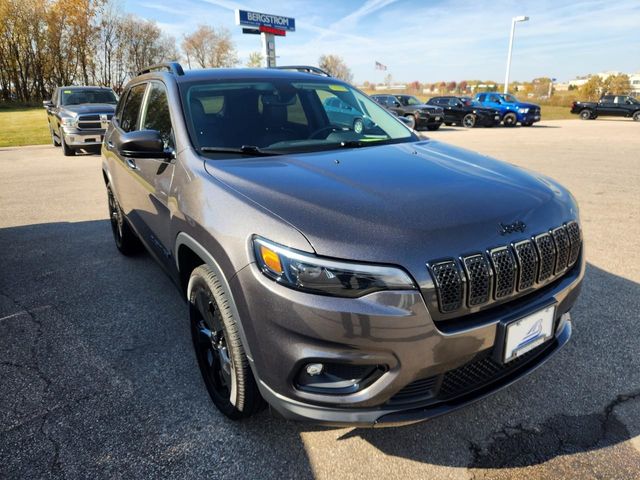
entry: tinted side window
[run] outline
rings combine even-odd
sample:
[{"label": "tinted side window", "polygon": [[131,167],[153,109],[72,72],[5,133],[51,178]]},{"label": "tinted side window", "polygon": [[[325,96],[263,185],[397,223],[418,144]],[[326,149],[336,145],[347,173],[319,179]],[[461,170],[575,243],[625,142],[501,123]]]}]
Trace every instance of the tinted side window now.
[{"label": "tinted side window", "polygon": [[608,103],[613,103],[614,101],[614,96],[607,95],[602,97],[602,101]]},{"label": "tinted side window", "polygon": [[122,110],[121,117],[119,121],[120,126],[126,133],[137,129],[138,121],[139,116],[146,86],[146,84],[141,84],[132,87],[128,95]]},{"label": "tinted side window", "polygon": [[144,118],[142,121],[143,129],[154,130],[159,132],[164,142],[166,148],[174,148],[174,140],[168,103],[166,89],[163,85],[157,82],[152,82],[150,88],[145,108]]},{"label": "tinted side window", "polygon": [[484,102],[486,99],[486,95],[483,94],[479,96],[478,99],[480,102]]}]

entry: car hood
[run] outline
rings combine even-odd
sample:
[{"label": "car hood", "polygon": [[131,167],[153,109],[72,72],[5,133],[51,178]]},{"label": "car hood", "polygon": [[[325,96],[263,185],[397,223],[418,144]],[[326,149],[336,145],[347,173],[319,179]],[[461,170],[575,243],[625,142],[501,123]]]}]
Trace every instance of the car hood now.
[{"label": "car hood", "polygon": [[111,113],[115,112],[116,105],[112,104],[81,104],[77,105],[73,105],[63,106],[62,109],[66,111],[71,112],[78,114],[97,113]]},{"label": "car hood", "polygon": [[[523,222],[528,226],[526,236],[547,230],[577,216],[574,201],[568,192],[551,180],[506,163],[438,142],[428,140],[420,142],[281,156],[227,160],[205,159],[206,169],[210,174],[292,224],[304,235],[318,254],[345,259],[420,265],[430,259],[467,253],[517,240],[500,236],[499,223]],[[269,238],[269,232],[254,232]]]}]

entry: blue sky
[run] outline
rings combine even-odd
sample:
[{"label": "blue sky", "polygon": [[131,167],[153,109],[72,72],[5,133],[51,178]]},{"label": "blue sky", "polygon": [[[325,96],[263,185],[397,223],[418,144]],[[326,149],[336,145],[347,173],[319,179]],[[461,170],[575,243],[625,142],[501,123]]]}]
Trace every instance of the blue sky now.
[{"label": "blue sky", "polygon": [[241,60],[245,62],[250,52],[260,50],[260,38],[256,35],[243,35],[235,24],[234,9],[238,8],[295,17],[297,31],[277,40],[278,64],[316,64],[320,54],[338,54],[344,58],[353,71],[356,81],[382,81],[384,73],[373,69],[375,60],[385,64],[396,81],[425,81],[476,79],[502,81],[504,74],[511,17],[526,14],[531,21],[517,25],[511,76],[512,80],[527,80],[542,76],[551,76],[561,81],[592,72],[611,70],[640,72],[640,0],[591,0],[568,2],[557,0],[518,1],[512,0],[422,0],[272,0],[268,2],[251,0],[124,0],[125,9],[144,18],[156,21],[163,30],[178,40],[201,24],[226,27],[231,31]]}]

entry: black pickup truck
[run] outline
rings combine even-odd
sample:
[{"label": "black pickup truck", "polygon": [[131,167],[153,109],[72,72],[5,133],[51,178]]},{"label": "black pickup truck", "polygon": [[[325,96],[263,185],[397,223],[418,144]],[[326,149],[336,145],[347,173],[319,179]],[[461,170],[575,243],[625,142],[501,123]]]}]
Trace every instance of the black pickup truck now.
[{"label": "black pickup truck", "polygon": [[583,120],[595,119],[599,116],[617,116],[633,118],[634,121],[640,121],[640,101],[631,96],[615,95],[603,95],[598,103],[592,102],[573,102],[571,109],[571,113],[579,115]]},{"label": "black pickup truck", "polygon": [[68,86],[56,88],[51,100],[44,101],[43,105],[47,111],[47,115],[53,146],[62,146],[64,156],[73,156],[78,149],[96,148],[101,145],[104,134],[114,113],[118,98],[112,89],[103,87]]}]

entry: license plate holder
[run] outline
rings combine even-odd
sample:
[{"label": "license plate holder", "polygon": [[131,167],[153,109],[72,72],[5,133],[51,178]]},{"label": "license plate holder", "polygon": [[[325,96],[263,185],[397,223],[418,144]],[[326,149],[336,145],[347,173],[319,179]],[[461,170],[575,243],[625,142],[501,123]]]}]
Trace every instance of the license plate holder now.
[{"label": "license plate holder", "polygon": [[504,329],[503,352],[502,359],[503,363],[507,363],[530,351],[554,337],[554,330],[556,305],[552,304],[542,308],[533,313],[506,324]]}]

